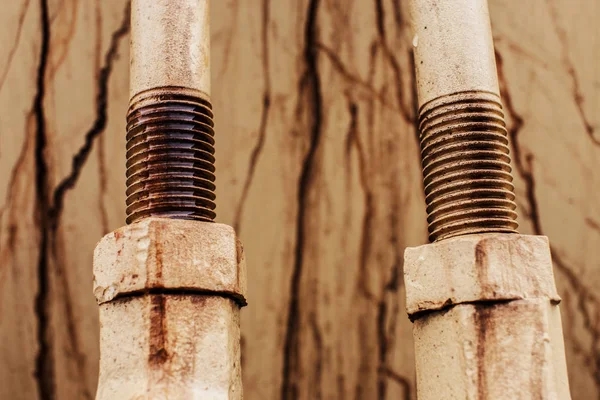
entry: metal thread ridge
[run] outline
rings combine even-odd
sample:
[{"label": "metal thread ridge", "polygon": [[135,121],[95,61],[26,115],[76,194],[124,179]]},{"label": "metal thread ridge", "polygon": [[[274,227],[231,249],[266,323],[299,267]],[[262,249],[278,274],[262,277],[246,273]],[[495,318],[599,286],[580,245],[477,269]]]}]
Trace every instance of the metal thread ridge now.
[{"label": "metal thread ridge", "polygon": [[213,221],[215,217],[215,172],[213,116],[211,103],[200,94],[188,89],[178,88],[162,88],[151,90],[135,96],[131,101],[127,116],[127,170],[126,211],[128,224],[150,216],[207,221]]},{"label": "metal thread ridge", "polygon": [[476,91],[457,93],[432,100],[421,107],[419,114],[419,124],[423,175],[430,237],[431,242],[466,234],[492,232],[516,233],[518,228],[514,189],[511,172],[507,130],[499,97],[492,93]]}]

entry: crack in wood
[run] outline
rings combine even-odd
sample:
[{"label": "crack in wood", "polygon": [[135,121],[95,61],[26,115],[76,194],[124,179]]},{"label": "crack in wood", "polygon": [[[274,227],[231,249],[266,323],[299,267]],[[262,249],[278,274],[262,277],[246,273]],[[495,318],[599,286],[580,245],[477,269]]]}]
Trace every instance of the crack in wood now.
[{"label": "crack in wood", "polygon": [[562,61],[571,79],[573,94],[573,99],[575,104],[581,121],[588,136],[594,145],[600,146],[600,139],[595,137],[595,128],[590,121],[587,116],[584,109],[584,98],[574,64],[569,55],[569,49],[567,33],[564,28],[560,25],[558,12],[551,0],[546,0],[554,28],[562,47]]},{"label": "crack in wood", "polygon": [[[406,105],[406,101],[403,90],[402,79],[402,71],[400,65],[388,43],[387,34],[385,26],[385,9],[383,5],[383,0],[375,0],[375,10],[377,33],[378,31],[380,45],[383,50],[384,54],[388,61],[393,73],[397,100],[400,113],[406,122],[410,122],[413,117],[408,106]],[[399,7],[395,7],[398,19],[402,20],[401,14],[398,14]]]},{"label": "crack in wood", "polygon": [[251,153],[249,162],[248,171],[242,191],[239,203],[235,214],[233,226],[236,232],[240,232],[243,213],[244,208],[251,184],[253,180],[256,168],[266,140],[267,125],[271,106],[271,84],[269,54],[269,31],[268,31],[270,19],[270,0],[262,0],[262,36],[263,52],[262,63],[265,86],[263,94],[263,104],[260,123],[258,133],[258,139]]},{"label": "crack in wood", "polygon": [[380,368],[379,373],[383,375],[392,380],[401,386],[403,390],[405,400],[410,400],[412,395],[411,389],[411,385],[410,380],[388,368]]},{"label": "crack in wood", "polygon": [[310,317],[310,324],[313,340],[315,344],[316,355],[313,369],[312,383],[311,387],[312,393],[309,397],[312,399],[322,399],[322,382],[323,360],[323,340],[317,319],[317,312],[311,312]]},{"label": "crack in wood", "polygon": [[[71,13],[68,24],[59,24],[60,27],[67,26],[66,34],[60,35],[55,34],[54,41],[58,44],[62,46],[57,48],[63,50],[58,55],[49,60],[47,74],[47,79],[52,80],[55,76],[59,68],[67,58],[69,51],[70,45],[73,39],[77,24],[77,16],[79,8],[78,7],[81,3],[77,1],[70,1],[69,4],[71,8]],[[58,16],[64,13],[65,1],[62,1],[59,7],[53,7],[55,11],[54,16],[50,16],[50,25],[53,25]],[[52,45],[53,54],[57,49]]]},{"label": "crack in wood", "polygon": [[[113,33],[110,46],[105,58],[104,66],[98,74],[97,115],[95,122],[85,136],[84,144],[74,156],[71,173],[61,181],[51,195],[49,169],[45,155],[47,143],[46,122],[44,104],[50,47],[50,23],[47,0],[40,0],[41,11],[42,45],[37,77],[37,91],[34,102],[34,112],[36,123],[35,161],[36,171],[36,207],[38,214],[38,225],[40,233],[40,251],[38,263],[38,274],[39,288],[35,301],[35,308],[38,321],[38,341],[39,349],[36,359],[35,375],[37,380],[40,399],[49,400],[56,398],[54,359],[52,351],[50,300],[51,260],[55,260],[55,268],[66,293],[69,293],[67,278],[56,260],[56,238],[65,196],[68,190],[74,187],[91,150],[95,138],[103,132],[106,125],[107,117],[108,82],[121,40],[129,32],[129,2],[125,11],[124,19],[120,27]],[[69,296],[65,297],[66,326],[70,344],[77,362],[80,381],[83,386],[81,394],[84,398],[93,398],[86,385],[83,365],[85,357],[79,348],[74,315]]]},{"label": "crack in wood", "polygon": [[596,309],[600,305],[600,301],[581,281],[573,270],[564,260],[553,246],[551,246],[552,256],[554,264],[563,274],[567,279],[575,294],[577,299],[576,305],[583,319],[585,330],[589,332],[591,339],[590,349],[588,353],[586,365],[590,368],[590,372],[597,388],[600,389],[600,318],[597,310],[595,318],[589,310],[586,303],[591,303]]},{"label": "crack in wood", "polygon": [[15,200],[18,178],[19,178],[30,148],[31,143],[35,134],[35,116],[33,110],[27,116],[25,140],[14,165],[11,171],[4,205],[0,210],[0,227],[2,227],[4,222],[5,212],[8,211],[9,225],[10,226],[7,241],[8,245],[6,249],[1,248],[3,243],[2,238],[3,229],[0,229],[0,265],[5,265],[8,254],[13,254],[15,249],[15,241],[18,228],[18,217],[17,208],[13,209],[13,204]]},{"label": "crack in wood", "polygon": [[[98,205],[100,213],[101,226],[103,235],[104,235],[110,232],[108,213],[106,206],[104,197],[107,191],[108,184],[105,157],[105,135],[100,134],[98,137],[98,167],[99,183],[100,189],[98,199]],[[95,11],[96,17],[95,21],[96,29],[96,38],[94,64],[96,70],[95,77],[97,82],[100,77],[100,72],[102,68],[102,12],[100,0],[96,0],[95,7]],[[99,96],[99,88],[96,88],[96,96]]]},{"label": "crack in wood", "polygon": [[0,93],[6,81],[6,79],[9,71],[12,64],[13,59],[20,42],[21,35],[23,28],[24,24],[24,20],[27,14],[31,0],[26,0],[19,14],[17,25],[17,32],[14,39],[13,44],[6,59],[6,65],[1,75],[0,73]]},{"label": "crack in wood", "polygon": [[310,110],[311,134],[309,148],[304,159],[298,184],[298,204],[296,228],[296,240],[295,257],[290,284],[290,297],[286,329],[284,339],[284,348],[281,391],[281,399],[297,399],[299,395],[297,384],[297,378],[299,367],[299,325],[300,303],[300,289],[304,260],[304,248],[306,232],[306,216],[308,208],[308,195],[313,181],[317,153],[320,147],[322,134],[322,107],[321,82],[318,69],[318,50],[316,44],[318,40],[318,29],[317,18],[321,0],[310,0],[308,5],[304,36],[304,62],[307,68],[299,84],[300,102],[304,98],[303,93],[308,90],[307,105]]},{"label": "crack in wood", "polygon": [[333,68],[339,75],[349,83],[353,85],[351,89],[356,90],[357,86],[363,89],[376,100],[380,102],[383,106],[401,114],[402,116],[402,111],[394,105],[388,103],[382,93],[380,93],[368,83],[362,80],[361,78],[350,72],[349,68],[345,66],[339,57],[335,53],[335,52],[323,43],[318,43],[317,46],[319,50],[325,54],[330,61]]},{"label": "crack in wood", "polygon": [[37,222],[40,232],[40,247],[37,273],[39,287],[35,300],[35,310],[37,317],[37,339],[39,348],[36,359],[35,372],[38,388],[38,394],[41,400],[53,400],[55,396],[55,390],[53,357],[50,332],[50,298],[49,285],[50,275],[48,265],[49,264],[47,251],[48,239],[48,224],[49,194],[48,167],[45,157],[45,153],[47,141],[46,132],[46,120],[44,106],[45,90],[46,92],[45,82],[49,51],[50,29],[47,0],[40,0],[40,11],[41,43],[39,61],[36,80],[37,91],[34,100],[34,112],[36,124],[35,151]]},{"label": "crack in wood", "polygon": [[[96,118],[89,130],[84,134],[84,144],[72,158],[72,166],[71,171],[57,186],[54,191],[52,206],[50,210],[50,216],[51,220],[54,224],[58,223],[63,209],[65,194],[75,186],[87,159],[92,149],[95,140],[105,129],[107,121],[108,84],[112,71],[114,63],[118,55],[118,49],[122,39],[129,33],[129,22],[130,6],[128,1],[121,25],[112,35],[109,48],[104,58],[104,65],[98,75],[98,82],[97,86],[98,90],[96,100]],[[56,229],[56,225],[51,228]]]}]

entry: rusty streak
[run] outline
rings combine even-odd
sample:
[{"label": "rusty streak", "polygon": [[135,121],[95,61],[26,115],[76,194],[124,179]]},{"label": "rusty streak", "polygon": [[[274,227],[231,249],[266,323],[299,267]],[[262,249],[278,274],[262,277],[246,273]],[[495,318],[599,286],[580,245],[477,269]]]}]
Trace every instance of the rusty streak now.
[{"label": "rusty streak", "polygon": [[160,294],[151,295],[151,309],[150,316],[149,353],[148,362],[150,366],[159,368],[168,360],[169,355],[166,349],[165,338],[167,331],[165,318],[166,300],[166,296]]}]

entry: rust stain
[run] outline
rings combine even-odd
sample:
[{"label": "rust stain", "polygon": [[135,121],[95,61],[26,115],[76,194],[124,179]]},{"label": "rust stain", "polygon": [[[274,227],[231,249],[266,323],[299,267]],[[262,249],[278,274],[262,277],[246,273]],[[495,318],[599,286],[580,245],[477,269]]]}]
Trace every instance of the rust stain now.
[{"label": "rust stain", "polygon": [[148,361],[151,367],[160,367],[168,361],[169,355],[166,346],[166,341],[165,337],[167,333],[167,329],[165,321],[166,307],[166,296],[162,295],[151,295],[151,302],[152,306],[150,311],[149,352]]},{"label": "rust stain", "polygon": [[[127,115],[127,150],[126,211],[128,224],[147,217],[156,216],[179,219],[188,219],[212,222],[216,216],[215,209],[215,137],[212,107],[211,103],[194,91],[185,91],[180,88],[164,87],[144,92],[133,99]],[[161,118],[152,118],[157,112],[161,113]]]},{"label": "rust stain", "polygon": [[205,305],[209,298],[209,296],[199,295],[192,295],[188,297],[191,299],[192,304],[201,306],[201,307]]},{"label": "rust stain", "polygon": [[486,365],[485,361],[486,357],[486,346],[493,346],[494,344],[489,342],[494,338],[490,335],[488,335],[488,331],[494,329],[494,320],[490,317],[494,306],[484,305],[475,305],[474,321],[478,336],[476,353],[477,361],[477,377],[478,399],[486,399],[487,397]]},{"label": "rust stain", "polygon": [[161,239],[160,235],[161,231],[160,226],[156,231],[156,239],[154,244],[155,250],[156,264],[155,268],[156,268],[155,274],[157,281],[155,284],[158,283],[162,288],[163,264],[163,245],[164,241]]},{"label": "rust stain", "polygon": [[478,280],[483,290],[487,289],[487,276],[486,272],[488,268],[488,259],[487,254],[485,249],[485,245],[483,241],[479,241],[475,247],[475,251],[476,271]]}]

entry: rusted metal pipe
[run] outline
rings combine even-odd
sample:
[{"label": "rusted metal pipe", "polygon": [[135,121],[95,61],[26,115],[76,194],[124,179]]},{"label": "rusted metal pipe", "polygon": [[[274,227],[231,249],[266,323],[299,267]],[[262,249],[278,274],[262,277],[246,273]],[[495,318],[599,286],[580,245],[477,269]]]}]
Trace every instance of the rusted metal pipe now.
[{"label": "rusted metal pipe", "polygon": [[213,223],[215,204],[214,134],[210,98],[210,51],[209,0],[132,0],[131,19],[130,105],[127,117],[127,225],[105,236],[96,247],[94,254],[94,291],[100,310],[100,368],[97,400],[124,399],[242,399],[240,341],[240,308],[246,305],[246,278],[243,248],[231,226]]},{"label": "rusted metal pipe", "polygon": [[418,400],[526,398],[570,399],[558,297],[555,285],[548,239],[544,236],[517,235],[515,194],[512,181],[507,133],[500,98],[487,0],[410,0],[414,37],[413,41],[419,109],[419,124],[424,184],[431,244],[406,249],[404,268],[407,310],[414,328]]},{"label": "rusted metal pipe", "polygon": [[215,217],[215,170],[213,117],[210,99],[210,42],[209,1],[189,0],[132,0],[130,91],[130,103],[127,120],[127,222],[131,223],[150,216],[207,221],[213,221]]}]

